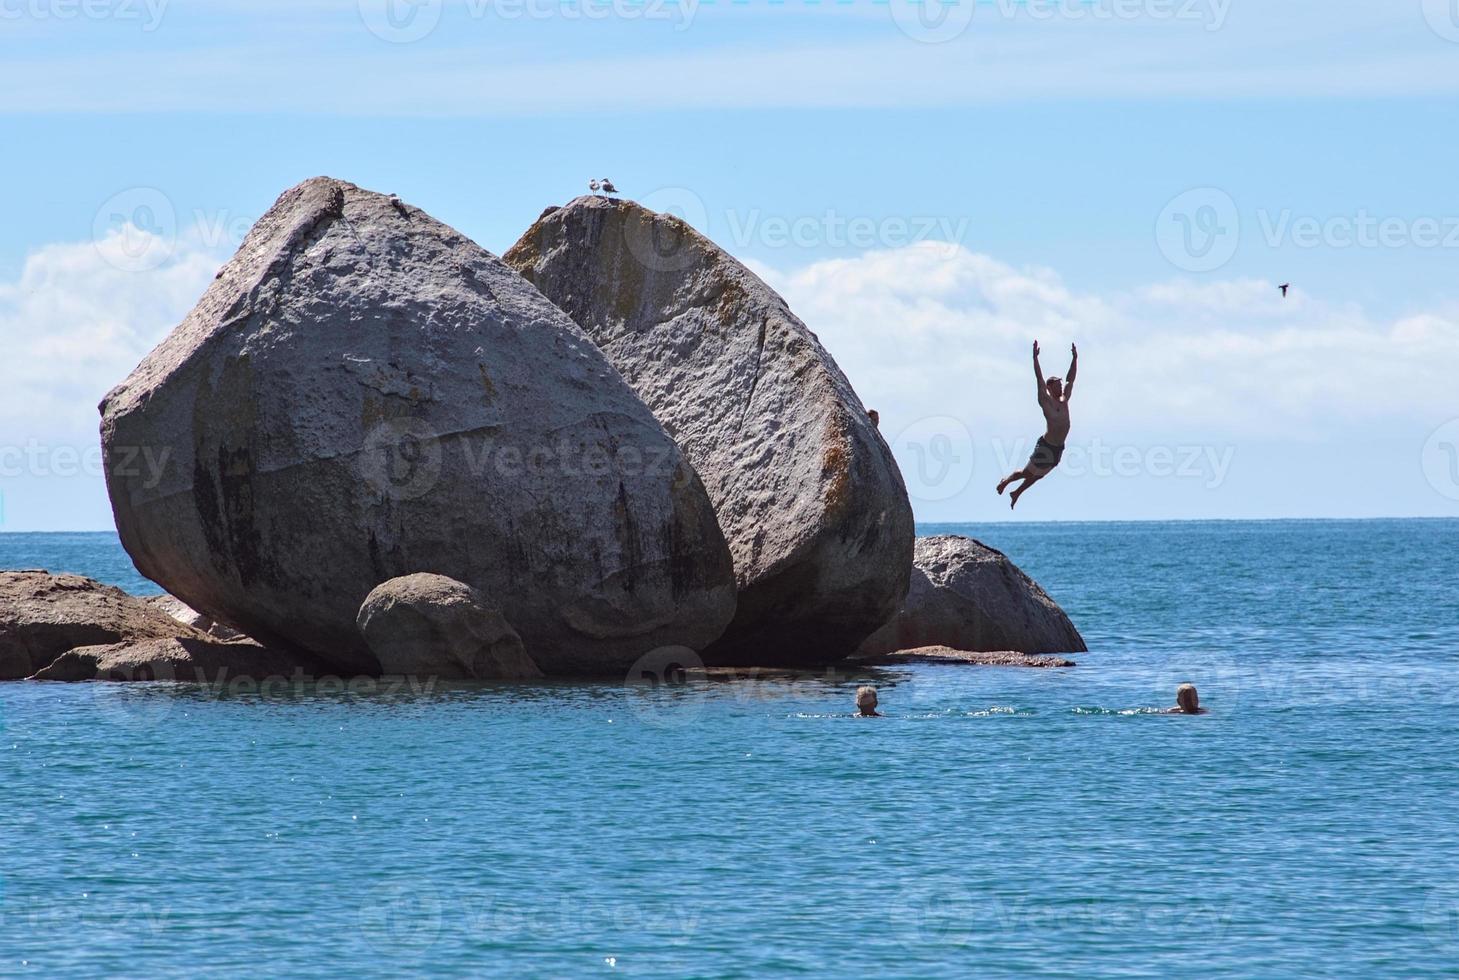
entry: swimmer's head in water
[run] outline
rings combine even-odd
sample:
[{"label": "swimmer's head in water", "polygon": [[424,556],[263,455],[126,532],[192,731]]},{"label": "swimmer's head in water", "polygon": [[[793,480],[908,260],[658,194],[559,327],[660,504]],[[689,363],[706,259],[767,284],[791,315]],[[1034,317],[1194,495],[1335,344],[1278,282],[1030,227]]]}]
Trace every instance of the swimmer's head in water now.
[{"label": "swimmer's head in water", "polygon": [[876,688],[872,686],[860,686],[856,692],[856,706],[861,714],[874,714],[878,704],[878,697]]},{"label": "swimmer's head in water", "polygon": [[1048,378],[1045,383],[1047,390],[1051,396],[1057,399],[1062,398],[1063,386],[1062,378],[1056,376]]},{"label": "swimmer's head in water", "polygon": [[1178,686],[1176,697],[1178,707],[1184,712],[1193,714],[1199,712],[1199,699],[1197,690],[1194,685],[1187,683]]}]

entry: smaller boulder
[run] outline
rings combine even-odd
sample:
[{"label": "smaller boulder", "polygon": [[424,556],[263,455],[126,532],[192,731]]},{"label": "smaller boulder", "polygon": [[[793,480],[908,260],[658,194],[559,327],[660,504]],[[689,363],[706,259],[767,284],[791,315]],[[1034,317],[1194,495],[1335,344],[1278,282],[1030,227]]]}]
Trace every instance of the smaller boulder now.
[{"label": "smaller boulder", "polygon": [[54,575],[42,570],[0,571],[0,681],[30,677],[67,651],[77,647],[147,639],[180,638],[207,639],[206,634],[165,613],[144,600],[86,577],[70,574]]},{"label": "smaller boulder", "polygon": [[179,599],[169,594],[148,597],[145,602],[181,622],[220,640],[232,640],[244,638],[243,634],[198,612]]},{"label": "smaller boulder", "polygon": [[1036,654],[1084,652],[1088,649],[1069,618],[1041,587],[1013,564],[1005,555],[973,539],[952,535],[920,537],[915,542],[911,586],[898,614],[862,643],[857,654],[864,657],[940,645],[961,651]]},{"label": "smaller boulder", "polygon": [[330,672],[320,661],[310,655],[270,649],[248,639],[229,642],[208,638],[167,638],[82,647],[68,651],[37,672],[31,679],[43,681],[171,681],[217,685],[242,680],[259,681],[279,677],[303,681],[326,675]]},{"label": "smaller boulder", "polygon": [[371,590],[360,607],[357,624],[369,648],[381,665],[382,673],[434,677],[445,679],[524,679],[544,676],[525,650],[520,637],[498,610],[490,606],[480,591],[444,575],[417,573],[392,579]]}]

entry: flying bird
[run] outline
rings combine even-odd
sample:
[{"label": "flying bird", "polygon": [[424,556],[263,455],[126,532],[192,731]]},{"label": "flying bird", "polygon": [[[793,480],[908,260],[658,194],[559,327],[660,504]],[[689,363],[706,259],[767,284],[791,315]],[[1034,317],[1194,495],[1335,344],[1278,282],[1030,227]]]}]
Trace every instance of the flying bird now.
[{"label": "flying bird", "polygon": [[1290,286],[1290,283],[1284,283],[1279,286],[1283,298],[1287,297]]},{"label": "flying bird", "polygon": [[601,188],[604,193],[610,195],[618,193],[617,189],[609,178],[603,178],[601,184]]}]

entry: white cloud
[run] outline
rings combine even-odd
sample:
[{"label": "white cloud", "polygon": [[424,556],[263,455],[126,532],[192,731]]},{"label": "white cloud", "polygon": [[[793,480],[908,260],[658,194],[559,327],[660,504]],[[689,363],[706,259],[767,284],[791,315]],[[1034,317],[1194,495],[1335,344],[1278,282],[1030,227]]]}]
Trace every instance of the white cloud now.
[{"label": "white cloud", "polygon": [[[0,441],[12,446],[37,441],[43,444],[90,445],[96,441],[98,401],[113,386],[125,378],[147,352],[173,328],[199,298],[219,266],[219,257],[197,246],[190,237],[174,243],[131,227],[112,231],[97,242],[50,244],[29,253],[16,280],[0,283],[0,342],[6,354],[0,361]],[[167,255],[155,268],[132,272],[140,243]]]}]

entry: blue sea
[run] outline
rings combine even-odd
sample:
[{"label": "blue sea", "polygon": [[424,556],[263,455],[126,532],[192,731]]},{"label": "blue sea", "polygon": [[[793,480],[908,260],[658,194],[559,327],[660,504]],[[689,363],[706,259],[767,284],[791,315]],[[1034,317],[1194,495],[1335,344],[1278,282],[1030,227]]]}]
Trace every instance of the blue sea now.
[{"label": "blue sea", "polygon": [[[0,684],[0,973],[57,976],[647,976],[1302,975],[1435,975],[1459,971],[1459,521],[928,525],[921,532],[966,532],[1008,553],[1067,609],[1091,647],[1066,671],[920,666],[875,672],[885,719],[851,718],[853,691],[869,675],[756,676],[646,688],[560,683],[527,687],[291,688],[262,694],[164,686]],[[83,572],[137,591],[149,591],[110,535],[0,535],[0,565]],[[1207,716],[1157,714],[1182,681],[1197,684]]]}]

